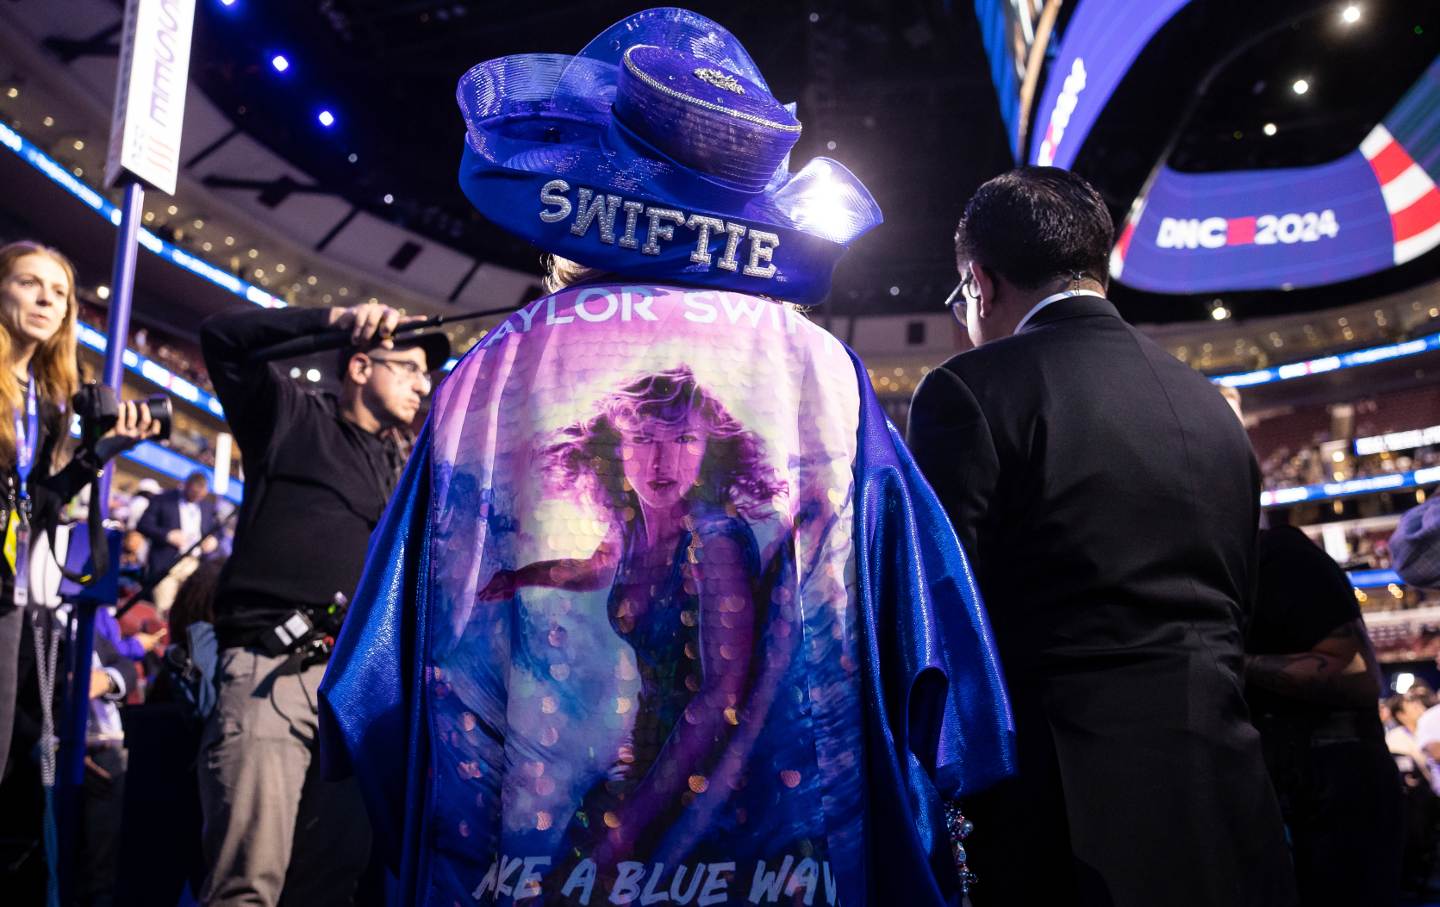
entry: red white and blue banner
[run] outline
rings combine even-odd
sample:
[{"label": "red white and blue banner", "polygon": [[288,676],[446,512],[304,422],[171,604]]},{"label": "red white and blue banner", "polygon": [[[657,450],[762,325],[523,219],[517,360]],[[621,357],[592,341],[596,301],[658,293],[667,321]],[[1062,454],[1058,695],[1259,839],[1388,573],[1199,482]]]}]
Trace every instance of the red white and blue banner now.
[{"label": "red white and blue banner", "polygon": [[1355,151],[1327,164],[1301,168],[1194,174],[1162,168],[1145,196],[1132,206],[1112,255],[1111,275],[1131,287],[1152,292],[1187,293],[1309,287],[1352,279],[1404,264],[1440,245],[1440,94],[1439,58]]}]

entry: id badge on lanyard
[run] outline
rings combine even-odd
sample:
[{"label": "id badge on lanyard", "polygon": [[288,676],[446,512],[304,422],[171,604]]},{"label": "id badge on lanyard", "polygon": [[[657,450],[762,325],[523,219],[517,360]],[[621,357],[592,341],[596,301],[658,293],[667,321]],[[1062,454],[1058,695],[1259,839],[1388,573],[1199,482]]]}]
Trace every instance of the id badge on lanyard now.
[{"label": "id badge on lanyard", "polygon": [[38,407],[33,375],[28,384],[24,417],[17,413],[15,417],[16,463],[18,478],[16,505],[8,520],[4,549],[14,577],[13,603],[17,606],[23,607],[29,604],[29,581],[31,540],[31,518],[32,502],[29,494],[28,481],[34,466],[39,430]]}]

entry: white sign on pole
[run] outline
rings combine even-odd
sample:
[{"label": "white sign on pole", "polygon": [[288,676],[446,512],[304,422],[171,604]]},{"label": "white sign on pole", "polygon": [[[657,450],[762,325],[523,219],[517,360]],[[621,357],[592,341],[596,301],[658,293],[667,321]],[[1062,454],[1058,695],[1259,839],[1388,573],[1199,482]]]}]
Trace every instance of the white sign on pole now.
[{"label": "white sign on pole", "polygon": [[117,87],[106,169],[107,184],[115,186],[126,172],[170,195],[176,187],[195,5],[195,0],[127,0],[120,52]]}]

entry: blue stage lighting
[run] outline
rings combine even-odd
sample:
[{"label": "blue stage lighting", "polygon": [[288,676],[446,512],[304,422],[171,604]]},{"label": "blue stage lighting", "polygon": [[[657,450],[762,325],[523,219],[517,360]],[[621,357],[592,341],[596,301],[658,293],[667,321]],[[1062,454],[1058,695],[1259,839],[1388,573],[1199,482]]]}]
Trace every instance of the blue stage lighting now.
[{"label": "blue stage lighting", "polygon": [[321,125],[327,128],[333,126],[335,119],[334,115],[328,109],[319,111],[318,118]]},{"label": "blue stage lighting", "polygon": [[278,54],[272,58],[271,63],[272,67],[278,72],[282,73],[288,70],[290,63],[284,55]]}]

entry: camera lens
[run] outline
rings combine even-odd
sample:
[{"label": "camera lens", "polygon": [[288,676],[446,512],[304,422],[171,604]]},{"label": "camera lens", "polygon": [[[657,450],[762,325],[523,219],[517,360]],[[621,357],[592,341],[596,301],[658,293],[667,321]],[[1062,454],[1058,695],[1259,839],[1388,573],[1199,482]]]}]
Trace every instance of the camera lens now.
[{"label": "camera lens", "polygon": [[170,439],[172,429],[173,411],[171,400],[165,394],[154,394],[145,398],[144,402],[147,406],[151,418],[159,423],[159,433],[156,438],[161,441]]}]

